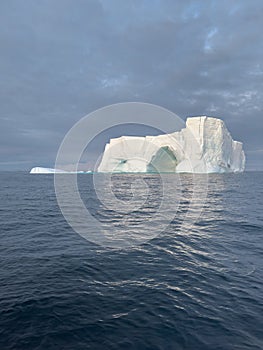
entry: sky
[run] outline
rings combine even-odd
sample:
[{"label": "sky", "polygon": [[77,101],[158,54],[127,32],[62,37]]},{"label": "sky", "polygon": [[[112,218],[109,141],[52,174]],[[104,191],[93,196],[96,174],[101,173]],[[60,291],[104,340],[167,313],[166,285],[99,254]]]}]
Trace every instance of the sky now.
[{"label": "sky", "polygon": [[[244,143],[248,170],[263,170],[263,0],[257,0],[110,0],[0,0],[0,170],[28,170],[34,166],[53,166],[58,148],[66,132],[83,116],[97,109],[113,103],[132,101],[152,103],[169,109],[185,120],[187,116],[206,115],[218,117],[224,120],[233,138]],[[92,151],[91,157],[96,157],[96,146]]]}]

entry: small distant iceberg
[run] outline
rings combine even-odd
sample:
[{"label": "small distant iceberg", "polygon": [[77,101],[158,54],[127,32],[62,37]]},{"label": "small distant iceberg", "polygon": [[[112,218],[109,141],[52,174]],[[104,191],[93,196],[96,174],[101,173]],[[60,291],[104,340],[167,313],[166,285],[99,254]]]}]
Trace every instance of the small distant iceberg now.
[{"label": "small distant iceberg", "polygon": [[84,173],[90,173],[93,171],[79,171],[75,172],[73,171],[69,171],[58,169],[52,168],[36,167],[35,167],[30,170],[30,174],[55,174],[59,173],[63,174]]},{"label": "small distant iceberg", "polygon": [[51,168],[37,167],[35,167],[31,169],[30,174],[48,174],[61,173],[65,173],[65,171],[63,170]]}]

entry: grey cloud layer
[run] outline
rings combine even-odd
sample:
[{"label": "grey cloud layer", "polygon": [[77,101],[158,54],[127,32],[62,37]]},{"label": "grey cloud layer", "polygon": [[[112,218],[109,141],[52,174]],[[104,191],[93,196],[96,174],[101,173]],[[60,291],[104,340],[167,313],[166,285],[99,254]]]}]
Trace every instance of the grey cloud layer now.
[{"label": "grey cloud layer", "polygon": [[224,119],[234,138],[244,142],[248,157],[248,168],[263,168],[262,120],[263,100],[263,49],[262,38],[263,24],[262,20],[263,4],[261,0],[245,1],[203,1],[145,0],[127,1],[115,0],[87,1],[81,0],[33,1],[3,0],[0,4],[0,115],[1,120],[0,139],[0,169],[17,168],[26,169],[35,164],[52,165],[58,147],[66,131],[82,116],[95,109],[111,103],[130,101],[140,101],[158,104],[172,110],[184,118],[188,115],[208,114],[220,117]]}]

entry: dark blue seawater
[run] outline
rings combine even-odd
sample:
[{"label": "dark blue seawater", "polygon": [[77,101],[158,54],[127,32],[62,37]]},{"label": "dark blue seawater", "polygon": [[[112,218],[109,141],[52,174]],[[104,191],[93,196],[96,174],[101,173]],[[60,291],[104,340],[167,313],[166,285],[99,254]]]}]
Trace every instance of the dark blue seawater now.
[{"label": "dark blue seawater", "polygon": [[[189,203],[182,200],[171,224],[161,235],[142,245],[123,250],[106,248],[87,241],[74,232],[62,215],[56,201],[52,175],[31,175],[23,173],[0,173],[0,264],[0,350],[63,349],[167,349],[220,350],[263,349],[263,267],[263,172],[240,174],[210,175],[207,199],[201,216],[190,230],[178,230],[181,215]],[[115,178],[112,185],[117,187],[119,199],[128,195],[125,183],[129,184],[132,175],[123,175]],[[79,177],[80,187],[82,181],[90,199],[95,194],[87,187],[92,185],[92,175],[84,175]],[[150,222],[152,210],[150,205],[143,208],[145,224]],[[186,192],[191,184],[191,179],[185,175],[182,182]],[[144,175],[149,185],[156,183],[156,175]],[[158,203],[158,193],[155,186],[150,203]],[[112,210],[110,219],[115,223],[120,218]]]}]

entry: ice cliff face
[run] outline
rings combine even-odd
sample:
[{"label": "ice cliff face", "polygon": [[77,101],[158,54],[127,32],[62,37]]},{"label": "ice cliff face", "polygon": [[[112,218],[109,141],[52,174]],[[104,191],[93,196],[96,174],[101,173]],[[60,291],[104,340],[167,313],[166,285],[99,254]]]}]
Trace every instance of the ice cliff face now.
[{"label": "ice cliff face", "polygon": [[223,121],[219,119],[204,116],[187,118],[186,127],[180,131],[165,135],[140,137],[123,136],[119,138],[111,139],[105,148],[101,162],[98,168],[98,172],[173,172],[180,173],[184,172],[193,173],[213,173],[240,172],[244,171],[245,165],[245,156],[242,147],[242,143],[233,140]]}]

